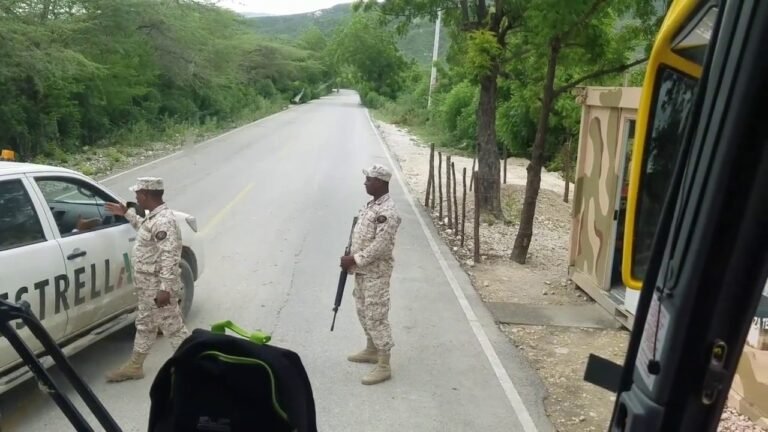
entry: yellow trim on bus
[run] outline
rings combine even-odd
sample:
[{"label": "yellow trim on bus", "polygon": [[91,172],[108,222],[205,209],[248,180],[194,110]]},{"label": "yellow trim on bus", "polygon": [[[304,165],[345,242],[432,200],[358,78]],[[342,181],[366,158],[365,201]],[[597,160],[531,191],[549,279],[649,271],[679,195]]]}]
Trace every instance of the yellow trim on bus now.
[{"label": "yellow trim on bus", "polygon": [[622,269],[623,282],[630,289],[638,290],[642,289],[642,281],[634,278],[632,272],[635,218],[644,151],[651,112],[653,108],[656,77],[660,66],[664,65],[680,71],[692,77],[699,78],[703,72],[701,66],[673,53],[671,46],[672,41],[687,23],[700,0],[675,0],[670,7],[655,41],[649,60],[644,80],[640,102],[638,110],[634,145],[630,170],[630,178],[628,191],[623,248]]}]

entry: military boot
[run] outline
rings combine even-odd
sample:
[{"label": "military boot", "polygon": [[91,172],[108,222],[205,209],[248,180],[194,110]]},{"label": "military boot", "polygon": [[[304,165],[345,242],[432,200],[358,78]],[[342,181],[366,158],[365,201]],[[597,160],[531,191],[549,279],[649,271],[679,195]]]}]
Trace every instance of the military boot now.
[{"label": "military boot", "polygon": [[143,368],[143,364],[148,354],[145,354],[134,351],[129,361],[116,370],[109,372],[106,377],[107,382],[119,382],[129,380],[136,380],[144,378]]},{"label": "military boot", "polygon": [[367,347],[362,351],[358,353],[348,356],[348,361],[352,362],[361,363],[376,363],[378,358],[377,354],[378,352],[376,347],[373,342],[373,340],[369,337],[367,340]]},{"label": "military boot", "polygon": [[390,379],[391,378],[390,355],[389,353],[378,353],[378,363],[374,369],[362,379],[362,384],[367,385],[371,385],[380,383]]}]

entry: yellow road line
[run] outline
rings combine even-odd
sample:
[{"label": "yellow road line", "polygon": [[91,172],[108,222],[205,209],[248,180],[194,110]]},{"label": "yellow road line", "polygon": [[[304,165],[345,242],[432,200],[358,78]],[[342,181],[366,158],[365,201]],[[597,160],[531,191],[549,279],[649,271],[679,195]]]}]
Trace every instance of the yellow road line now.
[{"label": "yellow road line", "polygon": [[205,235],[221,221],[224,217],[234,206],[240,202],[253,187],[255,183],[250,183],[231,201],[223,208],[203,227],[201,231],[201,235]]}]

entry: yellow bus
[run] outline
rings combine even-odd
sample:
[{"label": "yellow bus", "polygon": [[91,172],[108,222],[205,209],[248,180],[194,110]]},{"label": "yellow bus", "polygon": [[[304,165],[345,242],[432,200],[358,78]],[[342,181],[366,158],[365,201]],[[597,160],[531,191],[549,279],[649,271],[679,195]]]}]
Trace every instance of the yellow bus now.
[{"label": "yellow bus", "polygon": [[[638,299],[631,337],[620,376],[610,431],[715,431],[726,402],[759,424],[768,419],[768,374],[767,329],[761,325],[768,316],[768,258],[765,192],[768,188],[768,129],[765,101],[768,97],[766,42],[768,38],[768,0],[737,1],[672,0],[650,54],[637,112],[629,176],[622,258],[622,281]],[[592,361],[587,371],[607,371],[604,359]]]},{"label": "yellow bus", "polygon": [[670,6],[653,46],[648,63],[636,122],[635,137],[632,153],[622,256],[622,268],[623,282],[630,289],[641,290],[663,204],[670,187],[686,124],[693,102],[693,95],[702,73],[702,67],[714,24],[718,15],[717,2],[702,0],[674,0]]}]

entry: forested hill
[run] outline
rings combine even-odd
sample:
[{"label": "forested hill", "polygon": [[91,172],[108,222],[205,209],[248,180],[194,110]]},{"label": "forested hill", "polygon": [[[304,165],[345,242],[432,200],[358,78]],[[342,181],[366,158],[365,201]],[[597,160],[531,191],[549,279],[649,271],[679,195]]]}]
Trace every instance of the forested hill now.
[{"label": "forested hill", "polygon": [[[249,17],[248,22],[252,29],[258,33],[267,37],[291,41],[298,39],[304,32],[313,27],[319,29],[326,38],[332,37],[334,30],[352,16],[351,4],[339,4],[330,8],[313,12],[293,15],[275,16]],[[411,26],[408,33],[398,41],[398,46],[406,57],[415,59],[420,65],[427,66],[431,64],[434,36],[435,24],[425,20],[420,20]],[[449,41],[447,34],[444,30],[441,34],[441,41],[439,54],[442,59],[447,52]]]},{"label": "forested hill", "polygon": [[140,146],[152,141],[161,141],[198,127],[214,130],[247,121],[281,108],[302,91],[305,99],[326,93],[332,78],[320,53],[268,39],[253,32],[241,17],[231,11],[194,1],[159,2],[155,0],[26,0],[22,2],[5,2],[0,13],[0,147],[15,150],[24,161],[43,155],[64,161],[67,154],[92,151],[91,146],[101,147],[130,144]]}]

